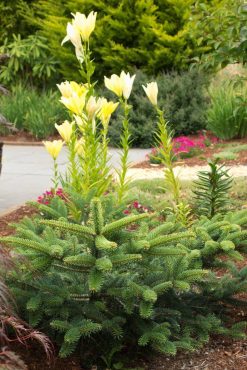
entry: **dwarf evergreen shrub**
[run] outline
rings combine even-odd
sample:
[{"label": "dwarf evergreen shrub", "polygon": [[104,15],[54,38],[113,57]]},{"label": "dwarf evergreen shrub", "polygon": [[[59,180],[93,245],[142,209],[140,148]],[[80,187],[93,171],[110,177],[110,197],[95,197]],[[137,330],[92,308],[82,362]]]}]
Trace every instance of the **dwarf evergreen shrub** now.
[{"label": "dwarf evergreen shrub", "polygon": [[174,1],[146,0],[138,0],[134,1],[124,0],[75,0],[71,1],[55,0],[43,0],[33,3],[28,13],[25,6],[22,14],[24,19],[33,26],[38,28],[43,36],[47,38],[50,50],[55,58],[60,61],[60,70],[66,79],[75,79],[78,75],[75,62],[68,47],[60,47],[66,28],[66,24],[70,19],[72,13],[79,11],[86,14],[93,10],[98,12],[98,23],[94,40],[92,40],[92,47],[95,51],[95,60],[99,67],[97,71],[97,78],[114,73],[119,73],[124,69],[130,70],[134,68],[139,68],[150,74],[155,74],[160,71],[176,68],[180,69],[187,65],[193,50],[193,43],[189,38],[189,23],[191,0]]},{"label": "dwarf evergreen shrub", "polygon": [[[247,225],[247,210],[240,210],[242,211],[229,212],[223,215],[218,213],[210,219],[204,216],[203,216],[193,224],[192,230],[194,231],[197,237],[191,242],[191,248],[199,250],[205,267],[226,266],[230,260],[243,260],[241,253],[246,251],[246,247],[247,231],[242,229]],[[220,259],[223,254],[225,257],[224,261]]]},{"label": "dwarf evergreen shrub", "polygon": [[228,193],[231,188],[232,184],[232,177],[228,174],[228,170],[224,169],[224,165],[217,165],[218,159],[212,161],[208,161],[209,167],[209,171],[199,171],[198,176],[198,180],[194,181],[194,187],[193,192],[194,194],[195,208],[198,215],[204,215],[210,218],[218,213],[223,212],[226,207],[229,203]]},{"label": "dwarf evergreen shrub", "polygon": [[[225,297],[230,301],[233,294],[246,289],[245,272],[235,271],[235,287],[225,279],[218,282],[212,275],[208,278],[208,272],[202,269],[207,260],[209,265],[215,254],[227,254],[232,258],[233,245],[245,244],[247,239],[246,232],[242,232],[240,225],[245,224],[247,219],[246,213],[228,214],[224,220],[203,218],[189,231],[171,220],[150,229],[148,221],[156,215],[145,214],[126,216],[116,216],[113,197],[106,197],[102,202],[96,198],[91,201],[89,213],[82,211],[81,217],[85,222],[75,222],[70,212],[71,205],[58,198],[54,198],[50,205],[39,205],[41,212],[46,212],[48,218],[25,219],[17,227],[17,235],[1,238],[2,242],[14,247],[25,259],[19,260],[20,271],[9,273],[9,281],[23,315],[33,326],[41,327],[61,346],[60,357],[66,357],[77,349],[82,352],[84,359],[88,350],[96,363],[102,352],[112,350],[116,343],[133,348],[146,346],[167,354],[175,354],[179,348],[190,350],[197,348],[208,340],[210,333],[219,333],[241,337],[244,323],[229,328],[225,327],[216,308],[220,306],[221,294],[218,298],[219,284],[226,287]],[[217,285],[212,293],[214,299],[207,305],[202,304],[210,295],[209,284]],[[210,239],[215,250],[209,248]],[[235,257],[240,255],[235,250]]]}]

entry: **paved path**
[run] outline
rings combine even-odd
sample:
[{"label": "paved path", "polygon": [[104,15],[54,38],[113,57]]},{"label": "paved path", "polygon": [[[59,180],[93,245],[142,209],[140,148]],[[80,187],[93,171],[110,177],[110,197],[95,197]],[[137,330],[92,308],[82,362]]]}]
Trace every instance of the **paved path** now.
[{"label": "paved path", "polygon": [[[0,177],[0,213],[10,208],[24,203],[29,200],[35,200],[38,196],[51,187],[52,166],[53,166],[52,160],[46,151],[42,146],[20,146],[4,145],[3,150],[3,162],[2,173]],[[132,149],[130,152],[130,161],[136,162],[144,160],[145,155],[151,150],[145,149]],[[64,148],[59,157],[58,161],[61,170],[65,169],[66,163],[66,149]],[[111,157],[112,155],[111,162],[116,168],[118,165],[119,158],[117,149],[111,149],[110,151]]]},{"label": "paved path", "polygon": [[[164,177],[164,171],[161,169],[153,167],[155,168],[149,169],[130,168],[128,172],[128,176],[132,178],[133,180],[138,179],[143,179],[160,178]],[[193,180],[197,178],[198,171],[206,170],[210,167],[206,166],[195,166],[191,167],[187,166],[178,166],[174,168],[175,174],[182,180]],[[235,177],[247,177],[247,165],[241,165],[229,167],[229,174]]]}]

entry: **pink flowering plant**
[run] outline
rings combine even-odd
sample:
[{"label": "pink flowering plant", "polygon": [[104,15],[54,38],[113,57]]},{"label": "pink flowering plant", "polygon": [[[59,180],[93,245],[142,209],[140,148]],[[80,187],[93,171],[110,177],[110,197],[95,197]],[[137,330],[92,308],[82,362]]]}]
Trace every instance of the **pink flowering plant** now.
[{"label": "pink flowering plant", "polygon": [[66,196],[62,188],[58,188],[55,192],[53,189],[45,191],[42,195],[38,197],[37,202],[41,204],[49,205],[52,199],[57,196],[58,197],[64,200],[66,200]]},{"label": "pink flowering plant", "polygon": [[128,204],[127,208],[122,212],[126,215],[134,214],[147,213],[148,213],[153,211],[151,207],[147,207],[142,204],[136,200],[129,204]]},{"label": "pink flowering plant", "polygon": [[198,138],[193,140],[185,136],[181,136],[173,139],[173,151],[176,157],[185,158],[192,157],[201,153],[206,146],[205,143],[204,136],[202,135],[201,134]]},{"label": "pink flowering plant", "polygon": [[[173,149],[173,161],[180,159],[190,158],[195,156],[201,154],[205,148],[213,144],[217,143],[218,139],[215,137],[211,137],[207,135],[200,133],[198,137],[193,139],[186,136],[181,136],[172,139]],[[150,162],[154,164],[160,164],[162,161],[160,148],[152,148],[151,153],[147,156]]]}]

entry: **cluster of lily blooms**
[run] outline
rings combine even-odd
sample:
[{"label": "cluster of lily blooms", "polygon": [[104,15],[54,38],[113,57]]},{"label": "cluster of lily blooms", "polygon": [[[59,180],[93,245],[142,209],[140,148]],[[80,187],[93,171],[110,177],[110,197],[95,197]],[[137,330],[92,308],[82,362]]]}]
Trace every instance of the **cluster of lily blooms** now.
[{"label": "cluster of lily blooms", "polygon": [[[73,116],[72,123],[66,120],[63,124],[55,126],[60,135],[63,140],[44,141],[45,147],[54,160],[56,160],[62,148],[64,143],[68,145],[74,130],[74,125],[77,125],[82,134],[82,138],[75,143],[76,150],[79,155],[83,156],[83,131],[85,127],[86,122],[90,121],[92,124],[92,131],[96,130],[96,117],[100,120],[104,128],[107,128],[112,114],[118,106],[119,102],[114,103],[102,97],[97,98],[91,95],[88,84],[79,84],[73,81],[71,82],[66,81],[57,85],[61,93],[61,97],[60,102],[66,106]],[[83,14],[76,12],[73,16],[72,22],[67,24],[67,34],[62,43],[69,41],[74,45],[76,57],[81,65],[84,61],[87,52],[86,45],[88,45],[89,38],[95,27],[97,12],[91,12],[87,17]],[[135,77],[122,71],[120,76],[113,74],[110,78],[104,77],[105,86],[116,94],[121,99],[127,100],[130,95]],[[152,82],[143,87],[144,91],[152,104],[157,106],[158,87],[156,82]]]}]

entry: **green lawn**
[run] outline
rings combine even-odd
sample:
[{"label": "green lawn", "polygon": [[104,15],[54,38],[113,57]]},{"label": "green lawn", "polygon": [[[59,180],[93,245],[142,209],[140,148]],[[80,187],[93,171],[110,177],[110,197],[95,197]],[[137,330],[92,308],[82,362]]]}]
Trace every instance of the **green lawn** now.
[{"label": "green lawn", "polygon": [[[151,206],[156,210],[161,210],[169,205],[169,201],[171,197],[169,191],[165,189],[165,185],[163,179],[152,179],[148,180],[136,180],[131,183],[130,191],[129,193],[130,199],[135,199],[139,201],[142,205],[147,206]],[[238,209],[247,206],[247,190],[246,183],[247,179],[245,177],[241,177],[234,179],[232,187],[229,195],[232,200],[231,203],[231,208]],[[193,204],[192,193],[193,181],[181,181],[181,187],[183,199],[187,199],[189,203]]]}]

